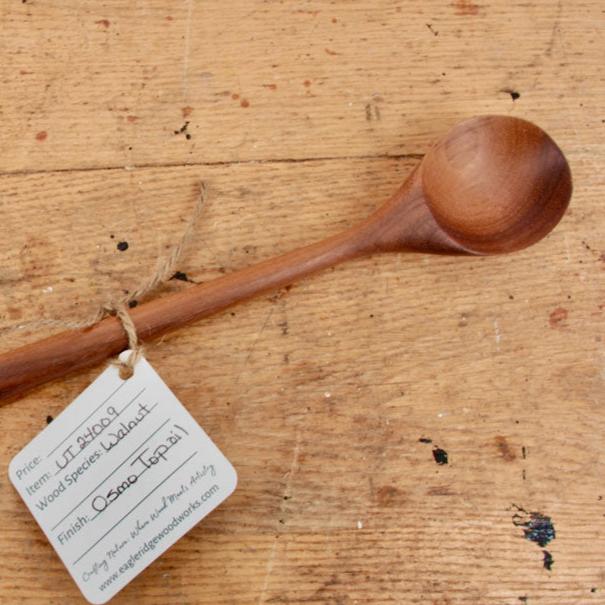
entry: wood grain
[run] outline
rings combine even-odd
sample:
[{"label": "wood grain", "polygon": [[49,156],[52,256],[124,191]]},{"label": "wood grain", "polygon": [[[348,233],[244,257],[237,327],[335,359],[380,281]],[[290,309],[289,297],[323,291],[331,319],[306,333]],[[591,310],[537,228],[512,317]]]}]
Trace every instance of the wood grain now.
[{"label": "wood grain", "polygon": [[[360,259],[177,332],[148,348],[150,361],[237,468],[241,483],[233,496],[114,599],[116,604],[387,603],[454,605],[465,603],[562,605],[599,603],[605,592],[603,410],[604,238],[602,15],[600,2],[459,2],[243,3],[109,3],[102,5],[32,1],[0,4],[3,25],[0,100],[2,123],[0,162],[0,326],[48,317],[81,318],[114,291],[134,287],[169,243],[177,240],[190,211],[197,179],[210,183],[209,205],[181,270],[197,283],[339,231],[365,216],[394,190],[416,163],[429,141],[460,119],[480,112],[511,113],[534,121],[551,133],[570,159],[575,186],[571,212],[544,242],[510,257],[462,258],[393,255]],[[10,604],[83,603],[77,589],[4,475],[0,482],[0,602]],[[45,386],[17,404],[0,409],[2,466],[100,372],[100,367]],[[542,550],[512,524],[513,504],[551,516],[557,536],[546,548],[555,559],[551,572],[544,570]],[[2,352],[30,340],[25,329],[0,332]],[[448,451],[448,465],[436,465],[432,446]],[[159,295],[191,286],[173,279]],[[187,106],[190,138],[179,132]],[[515,102],[505,88],[521,93]]]}]

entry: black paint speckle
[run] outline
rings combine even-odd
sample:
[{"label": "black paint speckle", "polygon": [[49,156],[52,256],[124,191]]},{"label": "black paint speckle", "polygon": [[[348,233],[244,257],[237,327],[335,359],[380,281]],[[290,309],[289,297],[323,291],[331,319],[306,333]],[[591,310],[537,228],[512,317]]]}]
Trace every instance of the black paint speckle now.
[{"label": "black paint speckle", "polygon": [[52,415],[47,415],[46,420],[47,424],[50,424],[54,419]]},{"label": "black paint speckle", "polygon": [[596,593],[597,589],[596,587],[592,587],[590,590],[591,593]]},{"label": "black paint speckle", "polygon": [[532,518],[529,523],[529,524],[524,530],[527,539],[535,542],[540,546],[544,546],[555,538],[555,530],[551,520],[548,516],[544,516],[537,513],[532,513]]},{"label": "black paint speckle", "polygon": [[421,443],[429,444],[432,443],[432,439],[423,437],[421,439],[420,437],[418,441]]},{"label": "black paint speckle", "polygon": [[448,455],[446,451],[438,447],[434,447],[432,451],[433,456],[436,463],[440,465],[444,465],[448,464]]},{"label": "black paint speckle", "polygon": [[174,135],[185,134],[186,138],[190,140],[191,136],[188,132],[187,134],[187,129],[189,125],[190,121],[186,121],[180,129],[174,131]]},{"label": "black paint speckle", "polygon": [[523,603],[527,603],[528,601],[528,597],[526,596],[520,596],[519,595],[518,600]]},{"label": "black paint speckle", "polygon": [[505,88],[500,91],[510,95],[513,102],[520,98],[521,94],[519,92],[509,88]]},{"label": "black paint speckle", "polygon": [[124,251],[128,250],[129,246],[128,242],[126,241],[120,241],[117,245],[117,249],[120,251]]},{"label": "black paint speckle", "polygon": [[544,550],[543,551],[543,565],[546,570],[551,571],[552,569],[552,565],[554,564],[554,560],[552,556],[548,551]]},{"label": "black paint speckle", "polygon": [[513,505],[518,512],[513,514],[512,521],[515,526],[522,528],[526,539],[537,543],[540,547],[544,547],[556,537],[555,529],[551,518],[539,512],[531,511],[529,512],[517,505]]},{"label": "black paint speckle", "polygon": [[189,278],[186,273],[179,271],[178,271],[174,273],[170,279],[173,280],[178,280],[193,283]]},{"label": "black paint speckle", "polygon": [[132,308],[130,309],[137,307],[138,303],[138,301],[136,300],[130,300],[128,304],[129,308]]}]

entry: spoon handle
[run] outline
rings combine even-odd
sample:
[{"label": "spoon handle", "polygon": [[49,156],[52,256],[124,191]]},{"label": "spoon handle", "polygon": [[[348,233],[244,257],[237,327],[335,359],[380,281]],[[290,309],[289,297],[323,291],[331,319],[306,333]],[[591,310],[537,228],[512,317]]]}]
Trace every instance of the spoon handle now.
[{"label": "spoon handle", "polygon": [[[370,234],[360,225],[332,237],[207,282],[142,304],[129,311],[141,340],[148,340],[222,310],[231,305],[266,291],[287,285],[309,274],[361,254],[367,250]],[[91,327],[66,331],[0,355],[0,405],[7,403],[32,388],[76,370],[96,365],[112,355],[116,355],[127,347],[127,338],[119,321],[114,317],[107,317]]]}]

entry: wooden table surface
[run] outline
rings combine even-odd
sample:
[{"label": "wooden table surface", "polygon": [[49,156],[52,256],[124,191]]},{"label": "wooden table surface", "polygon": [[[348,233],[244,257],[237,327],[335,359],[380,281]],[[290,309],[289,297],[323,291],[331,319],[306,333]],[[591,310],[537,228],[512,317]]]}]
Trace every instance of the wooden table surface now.
[{"label": "wooden table surface", "polygon": [[[407,175],[433,140],[457,121],[474,114],[499,113],[534,120],[554,137],[569,158],[576,186],[570,210],[558,228],[541,244],[508,257],[458,258],[393,254],[358,260],[234,308],[147,346],[147,358],[237,468],[240,486],[232,496],[111,601],[117,604],[432,604],[557,605],[605,603],[605,351],[601,332],[605,315],[604,12],[600,0],[407,1],[106,1],[102,3],[3,0],[0,81],[0,351],[51,333],[51,329],[6,329],[42,318],[81,319],[100,303],[137,286],[179,237],[193,207],[197,180],[207,181],[210,193],[203,219],[179,268],[191,282],[201,282],[344,229],[379,205]],[[9,460],[102,371],[100,366],[45,386],[0,410],[0,447],[0,603],[77,604],[85,601],[8,480]],[[190,287],[186,281],[171,280],[155,296]]]}]

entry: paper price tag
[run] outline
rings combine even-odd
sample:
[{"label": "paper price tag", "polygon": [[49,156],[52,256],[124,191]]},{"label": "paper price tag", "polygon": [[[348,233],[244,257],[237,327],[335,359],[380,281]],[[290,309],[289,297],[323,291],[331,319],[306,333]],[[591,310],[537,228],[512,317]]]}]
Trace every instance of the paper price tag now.
[{"label": "paper price tag", "polygon": [[234,491],[237,481],[236,471],[144,358],[136,364],[134,376],[126,381],[120,380],[117,367],[110,366],[45,429],[14,457],[9,466],[10,479],[88,601],[95,604],[105,603]]}]

